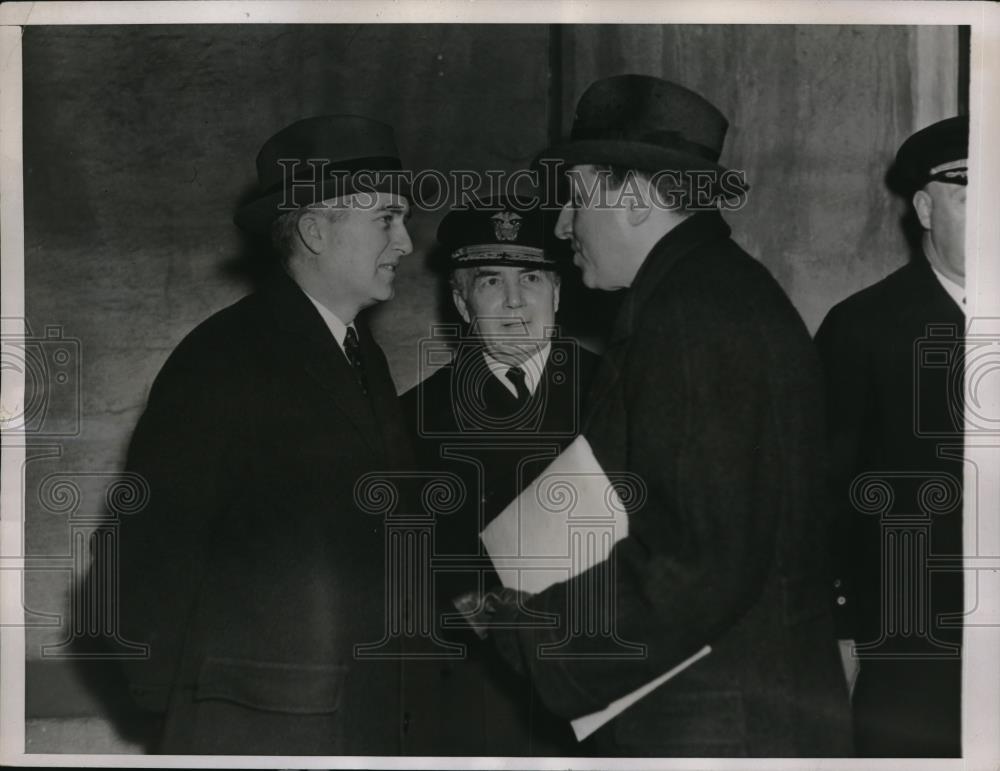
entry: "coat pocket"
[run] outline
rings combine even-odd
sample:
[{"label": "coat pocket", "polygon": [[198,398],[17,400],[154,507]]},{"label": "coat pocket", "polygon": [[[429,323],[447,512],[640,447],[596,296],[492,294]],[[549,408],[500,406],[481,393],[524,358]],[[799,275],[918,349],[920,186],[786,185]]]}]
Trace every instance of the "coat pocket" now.
[{"label": "coat pocket", "polygon": [[337,665],[305,665],[257,661],[209,656],[204,659],[200,668],[194,694],[195,701],[224,700],[255,709],[293,714],[323,714],[336,712],[340,706],[348,667]]}]

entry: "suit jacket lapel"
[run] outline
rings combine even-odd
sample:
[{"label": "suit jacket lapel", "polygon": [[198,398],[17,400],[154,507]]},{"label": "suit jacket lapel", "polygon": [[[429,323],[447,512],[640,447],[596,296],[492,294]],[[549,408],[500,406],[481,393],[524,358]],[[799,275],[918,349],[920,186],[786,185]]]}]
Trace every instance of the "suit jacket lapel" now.
[{"label": "suit jacket lapel", "polygon": [[512,414],[517,408],[517,399],[490,369],[485,359],[483,347],[478,346],[469,346],[460,353],[455,365],[454,374],[457,389],[478,388],[478,393],[463,395],[464,400],[481,399],[486,415],[497,418]]},{"label": "suit jacket lapel", "polygon": [[308,375],[329,394],[331,405],[339,409],[355,426],[372,448],[380,454],[383,450],[380,434],[369,400],[362,391],[349,362],[320,315],[308,298],[288,276],[283,273],[275,278],[268,290],[268,295],[278,328],[283,332],[294,365],[302,366]]},{"label": "suit jacket lapel", "polygon": [[930,317],[943,322],[952,322],[957,324],[960,332],[964,330],[965,308],[954,300],[934,273],[930,264],[924,255],[919,253],[914,255],[909,266],[914,278],[914,283],[919,291],[925,292],[925,296],[918,301],[914,298],[913,308],[919,308],[921,314],[927,315],[929,311],[933,310]]},{"label": "suit jacket lapel", "polygon": [[412,464],[410,440],[403,427],[404,423],[401,405],[384,354],[365,323],[356,319],[362,356],[365,367],[369,393],[367,401],[370,406],[386,457],[402,465]]}]

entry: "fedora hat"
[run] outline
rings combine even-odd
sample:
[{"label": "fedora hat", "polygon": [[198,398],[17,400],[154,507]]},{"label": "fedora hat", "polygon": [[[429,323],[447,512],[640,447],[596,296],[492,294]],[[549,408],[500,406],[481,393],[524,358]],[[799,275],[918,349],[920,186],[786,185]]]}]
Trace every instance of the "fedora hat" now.
[{"label": "fedora hat", "polygon": [[718,162],[729,122],[716,107],[695,92],[664,79],[645,75],[627,74],[598,80],[588,87],[578,102],[569,140],[546,149],[535,158],[535,165],[546,159],[561,160],[568,165],[587,164],[619,165],[652,173],[662,170],[724,172]]},{"label": "fedora hat", "polygon": [[258,234],[267,233],[274,219],[280,214],[318,202],[359,192],[381,191],[410,195],[401,173],[402,165],[390,125],[357,115],[327,115],[303,119],[281,130],[265,142],[256,159],[257,189],[254,197],[237,210],[234,220],[241,229]]}]

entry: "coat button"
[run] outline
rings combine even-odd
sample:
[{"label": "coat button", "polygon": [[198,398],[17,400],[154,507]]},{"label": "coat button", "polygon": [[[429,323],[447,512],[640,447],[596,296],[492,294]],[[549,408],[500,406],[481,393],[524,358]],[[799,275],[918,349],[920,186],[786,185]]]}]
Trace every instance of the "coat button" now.
[{"label": "coat button", "polygon": [[839,588],[843,585],[841,579],[835,579],[833,583],[834,588]]},{"label": "coat button", "polygon": [[847,598],[842,595],[836,598],[836,602],[838,606],[842,606],[846,604],[847,600],[845,599]]}]

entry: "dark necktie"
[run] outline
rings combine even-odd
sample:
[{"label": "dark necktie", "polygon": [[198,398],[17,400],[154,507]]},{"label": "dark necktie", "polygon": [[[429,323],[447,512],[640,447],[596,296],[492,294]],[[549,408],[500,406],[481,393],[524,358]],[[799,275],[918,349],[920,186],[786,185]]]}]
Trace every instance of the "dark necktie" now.
[{"label": "dark necktie", "polygon": [[351,365],[358,382],[363,392],[367,395],[368,391],[360,349],[359,339],[356,331],[354,327],[348,327],[346,333],[344,341],[344,350]]},{"label": "dark necktie", "polygon": [[519,367],[511,367],[506,374],[507,379],[515,386],[516,394],[518,402],[522,403],[526,401],[530,398],[530,394],[526,385],[526,379],[525,372]]}]

